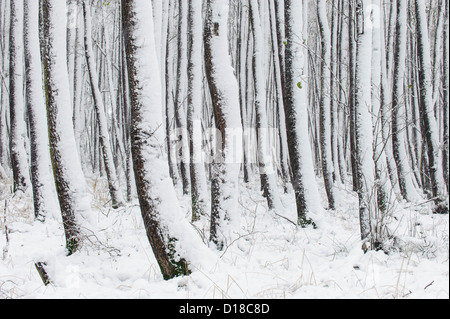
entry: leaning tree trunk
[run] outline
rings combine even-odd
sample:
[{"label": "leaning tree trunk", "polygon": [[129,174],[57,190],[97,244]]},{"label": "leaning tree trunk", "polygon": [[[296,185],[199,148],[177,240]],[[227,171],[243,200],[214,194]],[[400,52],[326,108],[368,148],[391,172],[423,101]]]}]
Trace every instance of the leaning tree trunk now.
[{"label": "leaning tree trunk", "polygon": [[27,160],[28,156],[25,149],[26,130],[24,116],[23,79],[24,79],[23,68],[23,0],[10,0],[10,31],[9,44],[10,64],[9,75],[10,73],[9,84],[10,118],[10,150],[14,181],[14,192],[20,191],[25,192],[31,184],[28,164]]},{"label": "leaning tree trunk", "polygon": [[306,30],[304,30],[304,1],[300,0],[285,0],[285,16],[286,38],[287,42],[285,52],[285,84],[286,88],[285,105],[286,126],[290,159],[293,178],[293,184],[296,200],[298,219],[299,224],[304,227],[314,222],[308,217],[308,213],[317,213],[323,210],[314,171],[313,160],[309,136],[308,119],[307,77],[308,73],[307,51],[302,44],[303,40],[299,41],[299,39],[305,39],[307,35]]},{"label": "leaning tree trunk", "polygon": [[447,189],[444,180],[444,175],[442,167],[442,161],[441,152],[439,144],[439,135],[438,128],[434,112],[432,85],[432,66],[427,22],[426,3],[423,1],[415,1],[416,16],[417,22],[418,54],[420,64],[419,69],[420,103],[420,115],[422,127],[422,131],[427,145],[428,164],[429,168],[431,182],[432,192],[436,206],[435,211],[441,213],[448,213],[448,199],[446,204]]},{"label": "leaning tree trunk", "polygon": [[133,162],[137,190],[143,219],[148,238],[164,278],[168,280],[189,273],[187,263],[178,252],[180,238],[173,234],[173,229],[178,227],[183,219],[176,195],[173,183],[170,177],[167,156],[162,145],[165,137],[162,114],[162,103],[160,69],[158,64],[154,39],[152,6],[149,0],[122,0],[124,34],[125,38],[130,91],[131,97],[131,133]]},{"label": "leaning tree trunk", "polygon": [[46,108],[44,98],[42,77],[41,56],[39,48],[39,6],[37,1],[32,1],[24,0],[24,48],[26,75],[26,105],[28,114],[30,129],[31,175],[35,218],[43,222],[47,215],[53,210],[58,210],[55,194],[55,186],[53,176],[51,175],[50,166],[49,140]]},{"label": "leaning tree trunk", "polygon": [[43,0],[42,6],[43,12],[43,21],[45,41],[43,64],[44,82],[46,98],[50,147],[54,178],[61,210],[66,239],[66,246],[69,254],[76,252],[82,240],[78,218],[83,212],[90,210],[90,197],[86,190],[86,185],[77,150],[72,119],[72,112],[66,54],[66,5],[64,1],[56,0]]},{"label": "leaning tree trunk", "polygon": [[238,83],[232,68],[228,47],[228,0],[208,0],[204,39],[205,47],[205,59],[206,73],[209,85],[216,127],[221,135],[217,140],[222,145],[217,146],[215,157],[211,166],[212,181],[211,192],[212,207],[211,216],[211,241],[216,244],[218,249],[223,249],[226,239],[233,234],[234,230],[232,224],[236,223],[236,218],[239,184],[240,156],[242,147],[238,144],[242,143],[242,125],[240,113],[239,92]]},{"label": "leaning tree trunk", "polygon": [[106,172],[111,199],[113,208],[117,208],[123,205],[125,201],[121,192],[112,152],[107,120],[102,95],[99,88],[99,82],[94,57],[92,39],[92,34],[90,5],[88,1],[84,1],[83,4],[84,27],[85,33],[84,38],[86,62],[91,86],[93,100],[99,132],[99,139],[102,151],[104,167]]}]

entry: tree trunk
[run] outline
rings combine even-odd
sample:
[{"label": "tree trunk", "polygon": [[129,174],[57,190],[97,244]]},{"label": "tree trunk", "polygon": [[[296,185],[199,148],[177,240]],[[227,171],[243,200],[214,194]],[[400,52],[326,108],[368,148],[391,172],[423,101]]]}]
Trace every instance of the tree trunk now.
[{"label": "tree trunk", "polygon": [[443,213],[448,213],[448,199],[446,202],[447,191],[443,176],[441,151],[439,147],[439,134],[434,111],[432,85],[432,72],[431,55],[427,24],[426,3],[422,1],[415,1],[416,17],[417,21],[416,25],[417,29],[418,49],[418,55],[420,64],[419,69],[420,101],[420,115],[422,126],[422,132],[425,137],[427,145],[430,176],[431,180],[432,192],[436,206],[436,212]]},{"label": "tree trunk", "polygon": [[76,145],[72,122],[72,113],[66,55],[66,7],[65,2],[58,0],[42,0],[45,41],[43,65],[48,121],[50,147],[53,170],[62,216],[66,239],[66,246],[69,254],[76,252],[81,242],[81,236],[79,223],[77,219],[82,212],[90,210],[90,198],[86,191],[86,186]]},{"label": "tree trunk", "polygon": [[39,7],[37,1],[30,1],[24,0],[24,49],[26,73],[26,104],[30,127],[31,175],[33,191],[33,197],[35,218],[43,222],[47,215],[52,212],[59,209],[55,196],[55,186],[53,177],[50,170],[51,164],[49,149],[49,140],[46,110],[43,91],[41,59],[39,47]]},{"label": "tree trunk", "polygon": [[271,151],[268,146],[269,142],[269,130],[267,114],[266,98],[265,93],[266,93],[264,67],[264,37],[261,24],[258,4],[257,0],[250,0],[250,17],[254,43],[253,46],[253,73],[255,89],[255,102],[256,118],[258,159],[261,184],[265,196],[270,210],[280,207],[276,190],[277,187],[275,177],[275,173]]},{"label": "tree trunk", "polygon": [[298,221],[303,228],[314,223],[308,216],[308,212],[315,214],[323,210],[317,184],[315,178],[314,168],[308,126],[308,98],[307,77],[308,73],[307,60],[307,53],[305,49],[300,43],[306,40],[307,34],[304,28],[304,4],[302,0],[285,0],[285,16],[286,38],[287,43],[285,51],[285,66],[286,94],[285,103],[286,125],[291,166],[293,177],[293,184],[296,200]]},{"label": "tree trunk", "polygon": [[233,228],[232,224],[236,222],[239,185],[239,175],[242,145],[242,126],[241,122],[238,84],[232,68],[228,49],[228,0],[207,0],[207,13],[204,38],[205,48],[205,59],[206,73],[209,85],[216,127],[221,136],[216,139],[217,144],[214,159],[211,166],[212,182],[211,198],[212,202],[211,221],[211,241],[216,244],[218,249],[223,249],[225,242],[233,233]]},{"label": "tree trunk", "polygon": [[373,157],[373,134],[372,130],[367,128],[372,128],[371,101],[371,71],[372,49],[372,35],[370,13],[370,6],[366,7],[361,0],[356,7],[356,19],[357,45],[355,72],[356,85],[355,90],[355,116],[356,150],[359,206],[360,216],[361,236],[364,250],[379,249],[381,244],[381,238],[379,238],[378,221],[382,219],[377,216],[378,212],[375,182],[375,169]]},{"label": "tree trunk", "polygon": [[10,150],[14,181],[14,192],[21,191],[25,193],[31,184],[28,163],[28,156],[25,149],[26,129],[24,117],[25,115],[24,111],[23,84],[24,77],[23,70],[23,17],[24,9],[22,0],[10,0],[10,34],[9,41],[10,65],[9,72],[10,76],[9,87],[10,117]]},{"label": "tree trunk", "polygon": [[[320,90],[320,98],[319,102],[320,116],[320,144],[322,159],[322,171],[326,192],[327,193],[329,209],[334,210],[335,208],[335,201],[333,187],[333,171],[331,130],[331,101],[329,93],[327,91],[332,89],[331,77],[333,76],[331,66],[329,62],[333,58],[330,51],[332,42],[332,35],[328,21],[327,14],[326,0],[319,0],[317,3],[317,11],[321,41],[322,50],[321,53],[321,67]],[[339,173],[336,169],[335,174]]]},{"label": "tree trunk", "polygon": [[413,176],[409,161],[407,154],[405,139],[405,129],[406,125],[404,97],[404,77],[406,65],[407,35],[407,1],[403,0],[397,0],[397,19],[395,48],[393,66],[394,70],[392,94],[392,130],[393,152],[394,158],[397,165],[397,169],[398,181],[403,198],[409,201],[416,201],[420,199],[413,182]]},{"label": "tree trunk", "polygon": [[122,1],[123,19],[123,27],[125,31],[125,37],[130,90],[131,94],[131,134],[133,159],[136,183],[142,215],[147,233],[148,238],[164,278],[168,280],[178,276],[187,275],[189,272],[187,263],[178,252],[179,243],[180,239],[173,235],[173,228],[183,220],[173,184],[169,174],[169,170],[166,153],[161,145],[165,138],[162,116],[160,70],[157,59],[153,28],[153,16],[151,3],[146,0],[130,0]]},{"label": "tree trunk", "polygon": [[202,9],[201,2],[194,0],[189,0],[189,31],[190,43],[189,48],[188,85],[188,126],[190,141],[190,169],[191,185],[192,207],[192,220],[196,221],[202,216],[207,216],[207,205],[209,201],[207,194],[206,176],[205,172],[202,143],[203,139],[202,119],[203,103],[203,77],[202,50],[203,46]]}]

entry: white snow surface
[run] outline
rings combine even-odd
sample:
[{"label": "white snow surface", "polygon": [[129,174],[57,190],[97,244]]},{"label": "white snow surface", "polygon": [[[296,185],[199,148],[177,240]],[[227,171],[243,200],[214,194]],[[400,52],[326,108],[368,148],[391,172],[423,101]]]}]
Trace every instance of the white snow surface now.
[{"label": "white snow surface", "polygon": [[[318,230],[297,228],[291,221],[297,220],[293,192],[280,198],[284,207],[274,213],[267,210],[265,198],[261,197],[257,178],[248,186],[240,188],[239,213],[243,216],[242,237],[234,242],[228,242],[225,251],[219,252],[206,246],[198,254],[190,276],[164,281],[147,239],[137,200],[117,212],[108,207],[107,180],[91,178],[88,183],[92,196],[92,214],[83,245],[80,251],[69,257],[65,253],[64,231],[60,219],[49,218],[45,223],[34,222],[32,199],[28,197],[12,197],[8,195],[12,181],[0,181],[0,247],[4,253],[0,255],[0,298],[29,299],[105,298],[122,299],[306,299],[409,299],[449,299],[449,215],[431,215],[426,205],[397,207],[393,211],[389,226],[396,239],[398,249],[388,254],[381,252],[362,253],[360,240],[357,195],[351,191],[351,187],[336,189],[336,211],[327,211]],[[44,262],[52,283],[45,287],[34,266],[34,262]],[[203,220],[194,225],[200,237],[208,238],[207,222]],[[190,218],[189,198],[179,198],[187,222]],[[326,197],[321,180],[318,180],[323,201]],[[5,225],[8,230],[9,243],[6,242]]]}]

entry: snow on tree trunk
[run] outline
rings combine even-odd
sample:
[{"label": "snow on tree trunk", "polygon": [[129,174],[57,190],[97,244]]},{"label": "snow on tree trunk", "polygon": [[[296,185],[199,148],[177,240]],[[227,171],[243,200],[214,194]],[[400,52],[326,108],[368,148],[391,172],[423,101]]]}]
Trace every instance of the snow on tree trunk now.
[{"label": "snow on tree trunk", "polygon": [[269,143],[269,125],[267,116],[266,93],[264,65],[264,37],[261,22],[259,9],[257,0],[250,0],[250,17],[254,43],[253,62],[253,70],[255,91],[256,124],[258,139],[257,143],[259,167],[261,183],[265,196],[267,200],[269,209],[273,209],[280,208],[279,196],[277,193],[277,186],[275,176],[275,169],[273,165],[273,160],[270,147],[268,147]]},{"label": "snow on tree trunk", "polygon": [[9,77],[10,126],[10,150],[14,181],[14,192],[21,191],[25,193],[31,184],[28,163],[28,156],[25,148],[26,130],[25,122],[23,85],[24,81],[23,62],[23,17],[24,9],[22,0],[10,0],[10,26],[9,49],[10,60]]},{"label": "snow on tree trunk", "polygon": [[445,13],[443,45],[443,111],[444,123],[443,127],[444,133],[444,144],[443,155],[444,175],[448,191],[449,183],[449,121],[449,59],[449,15],[448,0],[445,0]]},{"label": "snow on tree trunk", "polygon": [[420,101],[420,115],[423,133],[427,144],[429,167],[433,197],[437,206],[436,211],[441,212],[448,213],[448,199],[446,204],[444,203],[448,194],[444,180],[444,176],[442,166],[442,157],[439,142],[439,134],[435,115],[434,114],[432,74],[431,52],[428,32],[426,6],[425,1],[415,1],[417,36],[418,41],[419,71]]},{"label": "snow on tree trunk", "polygon": [[132,150],[136,184],[143,219],[148,238],[164,278],[168,280],[178,276],[187,275],[189,271],[185,256],[180,255],[181,236],[190,236],[181,229],[185,222],[176,195],[173,183],[170,177],[167,157],[163,145],[165,137],[162,110],[160,68],[158,64],[153,29],[153,18],[151,2],[144,0],[122,1],[123,18],[129,79],[129,84],[131,95],[131,128]]},{"label": "snow on tree trunk", "polygon": [[[317,11],[322,48],[321,59],[320,97],[319,105],[320,111],[320,143],[322,159],[322,170],[325,187],[327,193],[329,208],[333,210],[335,207],[335,201],[333,188],[333,171],[332,150],[332,144],[330,126],[331,128],[331,101],[329,92],[331,83],[330,83],[332,74],[329,62],[332,58],[330,49],[332,43],[330,26],[328,22],[326,0],[319,0],[317,3]],[[335,171],[336,175],[339,171]]]},{"label": "snow on tree trunk", "polygon": [[205,59],[206,73],[210,90],[216,127],[220,135],[216,139],[217,143],[213,160],[211,165],[212,183],[211,198],[212,202],[211,221],[211,241],[216,244],[218,249],[223,249],[226,241],[233,236],[234,231],[238,229],[237,222],[240,165],[242,148],[242,125],[240,113],[239,92],[238,83],[232,67],[228,46],[228,30],[229,4],[227,0],[207,0],[207,12],[204,37],[205,49]]},{"label": "snow on tree trunk", "polygon": [[303,45],[307,39],[307,33],[304,29],[304,4],[302,0],[285,0],[285,17],[286,37],[285,60],[286,94],[285,103],[286,127],[288,138],[289,152],[293,177],[293,185],[296,199],[298,219],[299,225],[305,226],[313,223],[307,214],[315,215],[323,212],[323,209],[316,179],[314,167],[308,127],[308,97],[307,78],[308,74],[307,51]]},{"label": "snow on tree trunk", "polygon": [[177,41],[178,45],[177,54],[177,73],[176,82],[175,105],[175,115],[177,130],[176,129],[177,147],[178,152],[177,157],[182,180],[183,192],[184,195],[189,195],[191,191],[190,180],[190,156],[186,122],[186,109],[185,105],[186,97],[185,93],[186,91],[187,56],[187,47],[188,43],[187,36],[187,20],[188,13],[187,6],[188,2],[185,0],[178,0],[178,26]]},{"label": "snow on tree trunk", "polygon": [[385,212],[390,201],[393,191],[388,168],[386,155],[385,151],[386,147],[385,141],[382,134],[383,126],[389,124],[383,122],[383,108],[387,106],[381,104],[385,102],[382,94],[386,94],[383,90],[383,82],[387,80],[386,74],[385,53],[385,35],[381,9],[382,7],[382,0],[372,0],[372,8],[375,9],[372,26],[373,34],[372,47],[372,105],[373,125],[374,147],[374,158],[376,170],[376,182],[378,193],[378,205],[381,211]]},{"label": "snow on tree trunk", "polygon": [[207,215],[209,199],[206,181],[207,181],[204,164],[202,141],[203,142],[202,116],[203,106],[203,61],[202,57],[203,39],[203,29],[202,2],[195,0],[189,0],[189,35],[190,39],[189,52],[188,75],[188,126],[190,141],[190,169],[191,185],[192,207],[192,220],[195,221],[202,217]]},{"label": "snow on tree trunk", "polygon": [[43,20],[45,39],[44,55],[43,64],[49,134],[50,147],[53,170],[62,216],[66,239],[66,246],[69,254],[76,252],[82,240],[80,231],[79,218],[83,213],[90,211],[90,203],[91,199],[87,192],[86,185],[77,150],[72,121],[72,107],[67,69],[66,46],[66,5],[64,1],[56,0],[43,0],[42,6],[43,10]]},{"label": "snow on tree trunk", "polygon": [[356,154],[358,174],[358,190],[361,234],[364,250],[378,249],[382,239],[377,238],[378,233],[377,228],[377,216],[378,212],[375,182],[375,167],[373,157],[373,137],[372,126],[371,103],[371,72],[372,50],[372,23],[371,19],[370,6],[366,6],[367,2],[358,2],[356,8],[356,25],[357,39],[355,73],[356,77],[355,98],[355,119],[356,141]]},{"label": "snow on tree trunk", "polygon": [[46,216],[60,210],[56,199],[56,193],[54,181],[51,171],[51,162],[49,150],[49,140],[46,107],[44,99],[42,75],[41,59],[39,37],[39,7],[37,1],[30,1],[24,0],[24,29],[23,33],[24,37],[24,50],[26,73],[26,104],[30,126],[31,176],[32,181],[35,217],[40,221],[44,221]]},{"label": "snow on tree trunk", "polygon": [[99,139],[102,151],[103,159],[104,164],[113,208],[117,208],[123,205],[125,201],[121,192],[111,149],[111,145],[108,126],[103,99],[99,87],[99,82],[94,57],[92,39],[91,12],[89,2],[85,1],[84,0],[83,5],[84,27],[85,33],[84,37],[86,62],[91,86],[94,107],[97,117],[97,121],[99,132]]},{"label": "snow on tree trunk", "polygon": [[397,0],[397,16],[395,48],[393,66],[394,69],[392,95],[392,131],[393,153],[397,168],[398,181],[401,192],[404,199],[413,202],[419,201],[421,198],[417,191],[413,181],[414,177],[409,162],[406,146],[405,135],[406,119],[404,89],[404,79],[406,67],[407,33],[407,0]]}]

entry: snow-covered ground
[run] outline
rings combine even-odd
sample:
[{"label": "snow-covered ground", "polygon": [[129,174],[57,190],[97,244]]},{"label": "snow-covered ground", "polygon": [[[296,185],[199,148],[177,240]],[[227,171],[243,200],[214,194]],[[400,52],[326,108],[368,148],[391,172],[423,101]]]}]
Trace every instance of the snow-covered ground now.
[{"label": "snow-covered ground", "polygon": [[[101,180],[91,180],[89,184],[93,191],[92,216],[85,216],[87,226],[82,230],[86,236],[82,250],[70,257],[65,256],[63,229],[58,215],[48,217],[46,223],[33,222],[32,198],[10,198],[10,185],[0,183],[0,288],[0,298],[118,298],[123,299],[146,298],[168,299],[255,298],[285,299],[298,298],[425,298],[449,298],[449,215],[431,215],[425,205],[395,210],[389,227],[397,240],[397,250],[387,254],[380,252],[363,253],[361,249],[357,199],[356,195],[342,187],[338,191],[337,210],[314,217],[319,229],[302,229],[295,226],[296,216],[293,195],[285,195],[282,199],[285,209],[276,213],[267,211],[265,201],[258,193],[258,182],[240,190],[240,207],[246,221],[239,240],[230,244],[224,252],[216,252],[219,261],[208,268],[193,268],[191,276],[168,281],[163,280],[147,239],[137,203],[116,211],[108,208],[107,184]],[[52,283],[45,288],[35,267],[35,262],[44,262]],[[200,221],[196,226],[200,237],[209,235]],[[186,198],[181,205],[188,207]],[[5,220],[9,235],[5,234]],[[185,208],[187,219],[190,212]]]}]

